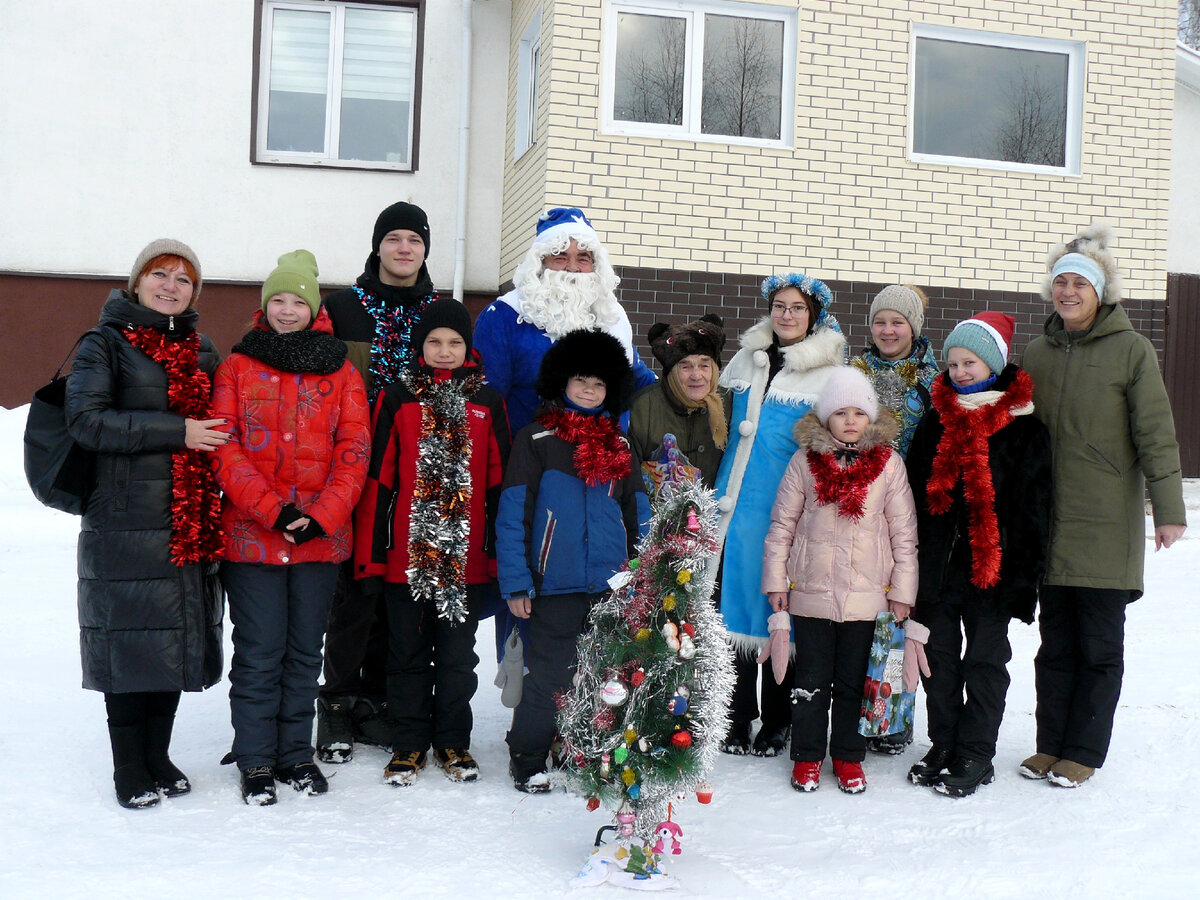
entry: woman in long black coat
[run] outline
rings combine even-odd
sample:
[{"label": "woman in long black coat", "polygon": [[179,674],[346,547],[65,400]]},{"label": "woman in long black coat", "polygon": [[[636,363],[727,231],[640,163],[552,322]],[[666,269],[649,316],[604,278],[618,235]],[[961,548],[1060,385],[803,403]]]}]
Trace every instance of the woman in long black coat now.
[{"label": "woman in long black coat", "polygon": [[78,549],[78,593],[83,687],[105,693],[118,802],[129,808],[145,807],[190,790],[189,780],[167,757],[180,691],[199,691],[218,682],[221,672],[223,603],[215,564],[221,548],[218,495],[208,454],[227,440],[208,415],[210,376],[220,359],[211,341],[197,332],[195,303],[201,288],[200,267],[193,250],[179,242],[160,238],[143,249],[132,268],[128,291],[113,289],[103,308],[99,324],[82,341],[68,383],[66,405],[67,429],[79,444],[97,453],[96,475],[83,518]]}]

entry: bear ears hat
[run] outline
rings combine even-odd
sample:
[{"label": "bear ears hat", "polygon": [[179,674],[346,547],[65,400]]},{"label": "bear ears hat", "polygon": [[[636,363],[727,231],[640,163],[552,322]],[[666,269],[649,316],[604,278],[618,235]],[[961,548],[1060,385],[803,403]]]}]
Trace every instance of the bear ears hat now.
[{"label": "bear ears hat", "polygon": [[1054,278],[1063,273],[1076,273],[1086,278],[1093,287],[1101,304],[1116,304],[1122,300],[1124,287],[1116,262],[1109,249],[1114,233],[1110,225],[1103,223],[1094,223],[1080,231],[1072,241],[1054,246],[1047,257],[1047,273],[1043,280],[1041,292],[1044,299],[1052,303],[1053,296],[1052,287]]},{"label": "bear ears hat", "polygon": [[720,366],[725,340],[722,317],[714,314],[706,314],[699,319],[682,325],[671,325],[660,323],[653,324],[647,334],[652,353],[662,366],[664,376],[685,357],[692,355],[704,355],[711,358]]},{"label": "bear ears hat", "polygon": [[548,349],[542,360],[536,386],[537,394],[545,400],[560,401],[570,378],[576,376],[600,378],[606,385],[604,409],[616,418],[627,409],[635,387],[635,379],[625,348],[618,339],[605,332],[597,330],[575,330],[563,336]]}]

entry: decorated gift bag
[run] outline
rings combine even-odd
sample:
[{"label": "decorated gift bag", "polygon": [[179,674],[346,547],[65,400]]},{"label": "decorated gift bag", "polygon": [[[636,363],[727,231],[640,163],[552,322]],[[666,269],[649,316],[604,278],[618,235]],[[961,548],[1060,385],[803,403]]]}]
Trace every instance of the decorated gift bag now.
[{"label": "decorated gift bag", "polygon": [[651,459],[642,462],[642,472],[648,494],[651,499],[658,497],[665,486],[681,484],[687,481],[699,481],[701,477],[699,468],[691,465],[686,456],[679,451],[674,434],[666,433],[663,438],[663,443],[654,452]]},{"label": "decorated gift bag", "polygon": [[890,611],[877,614],[866,679],[858,732],[866,737],[878,737],[899,732],[912,726],[915,689],[906,692],[904,682],[905,630]]}]

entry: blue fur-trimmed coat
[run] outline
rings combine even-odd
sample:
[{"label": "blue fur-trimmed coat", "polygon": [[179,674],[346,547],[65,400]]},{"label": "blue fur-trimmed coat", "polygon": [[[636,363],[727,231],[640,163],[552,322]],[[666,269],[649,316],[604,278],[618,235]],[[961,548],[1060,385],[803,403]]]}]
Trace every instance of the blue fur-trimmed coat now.
[{"label": "blue fur-trimmed coat", "polygon": [[828,326],[819,326],[801,342],[780,349],[784,367],[771,379],[768,352],[774,338],[770,320],[768,316],[743,334],[741,348],[721,374],[720,385],[733,393],[730,438],[718,473],[715,487],[720,513],[718,529],[723,565],[720,587],[720,609],[734,646],[745,651],[762,648],[768,636],[767,619],[772,610],[761,588],[763,552],[772,509],[786,466],[799,447],[793,434],[796,423],[811,410],[834,367],[845,363],[846,341],[840,332]]}]

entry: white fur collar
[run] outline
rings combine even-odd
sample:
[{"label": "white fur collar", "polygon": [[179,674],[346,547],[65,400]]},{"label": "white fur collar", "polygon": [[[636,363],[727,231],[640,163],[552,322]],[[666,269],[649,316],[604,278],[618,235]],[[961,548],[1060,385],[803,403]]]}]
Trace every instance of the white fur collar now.
[{"label": "white fur collar", "polygon": [[[818,327],[813,333],[798,343],[782,348],[783,368],[771,385],[770,395],[784,398],[804,389],[802,383],[804,374],[823,367],[842,365],[845,361],[846,341],[842,334],[828,327]],[[772,342],[773,334],[769,317],[764,317],[761,321],[746,331],[741,338],[741,349],[721,374],[720,383],[723,387],[738,391],[747,389],[751,384],[756,368],[767,366],[766,351]],[[761,352],[762,358],[755,359]]]}]

